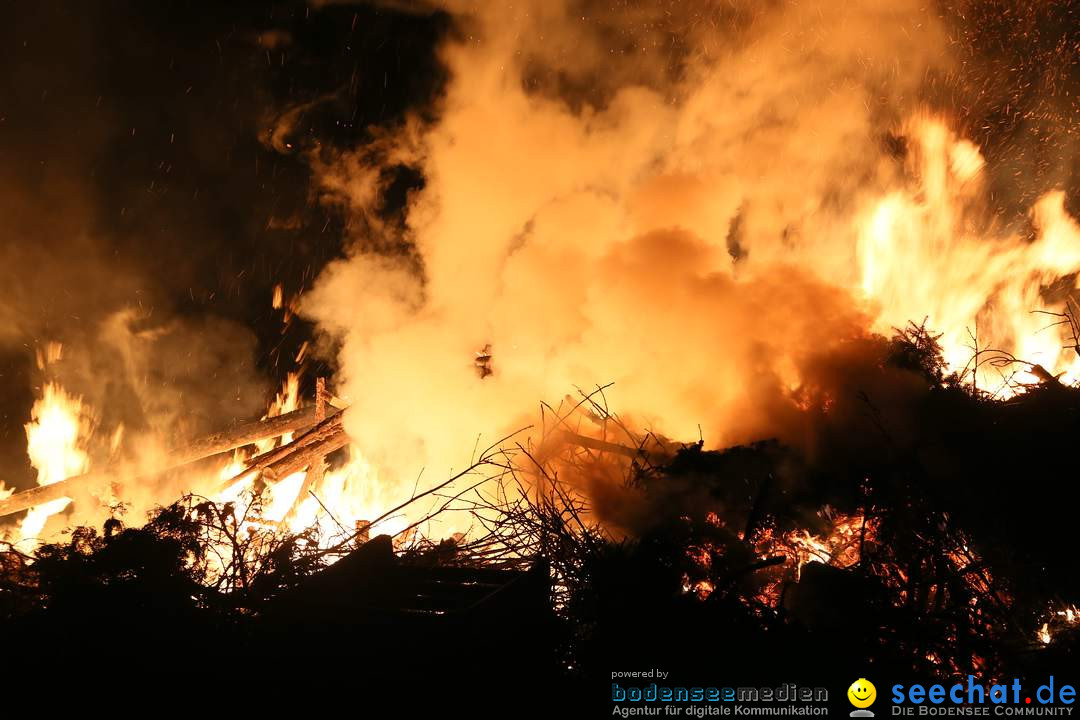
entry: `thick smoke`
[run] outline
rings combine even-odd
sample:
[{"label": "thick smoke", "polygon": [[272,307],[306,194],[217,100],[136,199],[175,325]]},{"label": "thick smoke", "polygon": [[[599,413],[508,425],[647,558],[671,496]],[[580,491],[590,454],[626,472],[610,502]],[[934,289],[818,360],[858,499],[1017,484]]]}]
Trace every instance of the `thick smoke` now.
[{"label": "thick smoke", "polygon": [[[799,390],[812,357],[818,384],[833,383],[820,357],[866,336],[871,320],[844,288],[857,284],[854,216],[896,176],[887,132],[918,106],[925,78],[949,68],[946,33],[922,3],[900,2],[717,3],[673,4],[610,16],[588,3],[452,4],[458,30],[440,51],[450,79],[431,123],[418,117],[377,135],[373,144],[318,165],[326,199],[365,219],[350,256],[329,266],[303,300],[303,311],[340,343],[341,391],[353,404],[346,425],[359,448],[386,473],[411,479],[419,465],[438,473],[466,465],[479,433],[488,440],[533,420],[537,402],[610,382],[612,405],[642,428],[689,441],[701,434],[710,448],[771,436],[801,440]],[[425,183],[409,197],[403,226],[378,220],[387,169],[403,165],[418,169]],[[490,345],[492,374],[482,378],[472,358]],[[386,254],[396,240],[412,251]]]}]

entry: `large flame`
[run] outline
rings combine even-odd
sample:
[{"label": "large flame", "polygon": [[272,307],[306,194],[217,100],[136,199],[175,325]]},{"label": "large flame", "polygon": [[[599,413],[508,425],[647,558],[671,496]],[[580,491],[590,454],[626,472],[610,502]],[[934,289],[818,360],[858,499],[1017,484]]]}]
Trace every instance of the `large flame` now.
[{"label": "large flame", "polygon": [[[42,487],[85,472],[90,464],[86,449],[91,429],[91,416],[79,398],[70,395],[57,385],[50,383],[44,386],[42,397],[33,405],[30,422],[25,426],[27,438],[27,453],[33,466],[37,471],[37,484]],[[28,540],[38,538],[50,517],[64,510],[70,502],[70,498],[60,498],[31,509],[19,527],[20,540]]]},{"label": "large flame", "polygon": [[[340,538],[354,533],[403,499],[379,481],[375,470],[355,447],[349,447],[345,462],[323,473],[316,473],[309,483],[309,473],[317,472],[311,467],[292,474],[259,491],[256,487],[257,474],[244,471],[250,454],[242,449],[236,451],[231,460],[221,468],[217,477],[228,486],[212,497],[217,503],[230,504],[243,531],[265,530],[298,533],[315,528],[320,538]],[[290,372],[265,417],[273,417],[299,409],[303,404],[299,391],[300,373]],[[254,453],[264,453],[291,442],[294,434],[288,433],[279,438],[262,440],[255,444]],[[404,516],[386,518],[377,531],[395,536],[408,524]],[[257,499],[258,507],[251,506]]]},{"label": "large flame", "polygon": [[[911,187],[895,190],[871,203],[859,225],[858,242],[862,292],[878,305],[877,328],[886,331],[926,317],[927,325],[942,333],[941,341],[949,368],[958,372],[975,373],[979,385],[994,392],[1012,393],[1016,383],[1038,382],[1027,364],[1035,364],[1075,382],[1080,364],[1068,326],[1059,322],[1068,295],[1059,287],[1056,299],[1043,296],[1046,290],[1069,278],[1066,291],[1076,288],[1074,276],[1080,269],[1080,227],[1064,210],[1064,192],[1047,192],[1031,210],[1034,239],[996,227],[987,220],[984,160],[977,146],[952,132],[943,119],[919,116],[908,123],[906,135],[910,140],[908,168],[915,180]],[[1012,358],[1023,362],[1015,365],[982,361]]]}]

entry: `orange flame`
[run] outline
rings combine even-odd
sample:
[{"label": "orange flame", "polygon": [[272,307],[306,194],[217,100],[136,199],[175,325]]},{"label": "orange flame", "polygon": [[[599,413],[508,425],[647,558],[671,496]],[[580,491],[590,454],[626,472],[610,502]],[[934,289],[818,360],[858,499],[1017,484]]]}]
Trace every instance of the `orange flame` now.
[{"label": "orange flame", "polygon": [[[884,332],[925,317],[927,326],[943,333],[941,342],[950,371],[971,372],[975,351],[997,350],[1075,381],[1080,369],[1080,358],[1063,348],[1072,343],[1048,316],[1036,311],[1065,312],[1065,299],[1048,302],[1041,296],[1046,287],[1080,270],[1080,227],[1064,210],[1064,193],[1056,191],[1045,194],[1032,208],[1031,219],[1037,234],[1030,243],[1017,232],[1002,232],[985,221],[984,160],[977,146],[955,135],[941,119],[921,116],[909,121],[906,134],[913,141],[907,169],[917,180],[914,187],[891,192],[875,201],[858,221],[858,255],[861,272],[861,290],[879,309],[877,327]],[[1011,374],[981,363],[975,373],[979,386],[1012,395],[1017,384],[1038,380],[1021,364]]]},{"label": "orange flame", "polygon": [[[28,441],[27,452],[33,466],[37,471],[37,483],[41,486],[50,485],[66,478],[86,472],[89,466],[89,458],[85,448],[92,428],[89,412],[80,399],[68,394],[56,384],[49,383],[44,388],[42,397],[33,405],[30,422],[25,427]],[[36,539],[41,533],[49,517],[64,510],[70,502],[70,498],[61,498],[33,508],[23,520],[19,530],[20,540]]]}]

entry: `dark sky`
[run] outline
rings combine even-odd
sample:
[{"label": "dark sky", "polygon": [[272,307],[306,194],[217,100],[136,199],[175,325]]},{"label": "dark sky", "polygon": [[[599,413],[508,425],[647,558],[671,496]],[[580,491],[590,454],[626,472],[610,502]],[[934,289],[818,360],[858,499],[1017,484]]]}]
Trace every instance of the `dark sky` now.
[{"label": "dark sky", "polygon": [[361,6],[331,5],[312,10],[303,2],[1,2],[0,7],[0,283],[0,325],[0,391],[0,479],[23,485],[32,477],[25,459],[23,428],[40,378],[33,365],[33,348],[50,340],[72,341],[124,304],[153,309],[152,318],[210,315],[230,319],[255,331],[255,360],[271,382],[281,377],[307,330],[298,322],[283,336],[280,316],[269,307],[273,286],[281,281],[291,293],[303,287],[343,245],[342,216],[312,198],[307,164],[299,152],[290,156],[262,142],[277,115],[312,101],[290,141],[298,150],[316,142],[329,149],[361,143],[369,125],[393,123],[405,109],[437,96],[441,76],[432,57],[435,42],[447,25],[443,16],[405,14]]},{"label": "dark sky", "polygon": [[[51,3],[9,4],[0,39],[7,60],[0,84],[3,173],[24,188],[30,203],[55,205],[77,200],[88,231],[108,236],[114,254],[149,274],[178,306],[216,303],[217,311],[249,319],[247,305],[221,296],[254,295],[262,306],[272,283],[281,280],[294,286],[336,248],[335,219],[309,205],[306,163],[264,147],[259,135],[277,113],[317,98],[326,98],[301,124],[309,139],[345,147],[360,141],[368,125],[390,122],[406,107],[429,95],[436,78],[430,52],[440,24],[434,18],[395,14],[364,7],[328,6],[312,12],[302,3],[205,2]],[[247,280],[233,280],[243,270]]]}]

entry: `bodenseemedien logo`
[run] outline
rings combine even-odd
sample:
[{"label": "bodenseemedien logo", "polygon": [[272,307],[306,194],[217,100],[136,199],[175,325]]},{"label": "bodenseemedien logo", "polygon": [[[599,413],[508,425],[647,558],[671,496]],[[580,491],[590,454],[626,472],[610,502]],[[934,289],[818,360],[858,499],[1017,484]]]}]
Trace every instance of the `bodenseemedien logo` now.
[{"label": "bodenseemedien logo", "polygon": [[828,716],[828,689],[823,687],[805,687],[792,683],[784,683],[778,686],[752,687],[712,686],[686,686],[651,683],[643,687],[621,685],[613,681],[611,698],[613,702],[612,714],[622,717],[663,715],[685,717],[734,716]]},{"label": "bodenseemedien logo", "polygon": [[848,700],[856,709],[850,713],[850,717],[874,717],[874,713],[868,709],[874,702],[876,698],[876,688],[871,682],[864,678],[860,678],[849,686],[847,693]]}]

